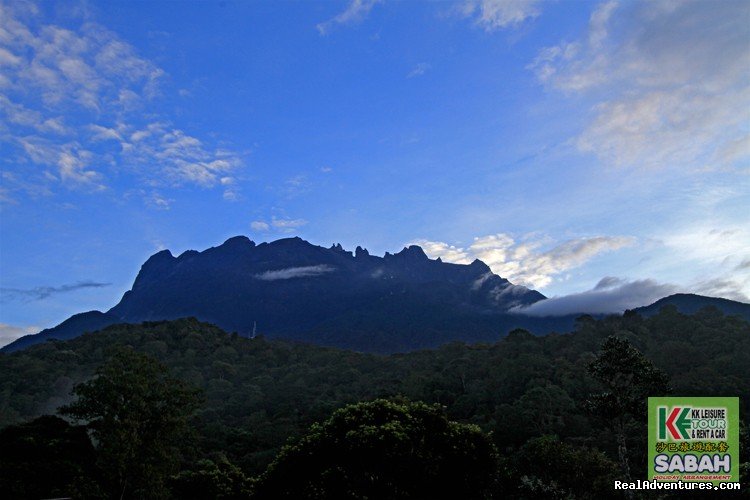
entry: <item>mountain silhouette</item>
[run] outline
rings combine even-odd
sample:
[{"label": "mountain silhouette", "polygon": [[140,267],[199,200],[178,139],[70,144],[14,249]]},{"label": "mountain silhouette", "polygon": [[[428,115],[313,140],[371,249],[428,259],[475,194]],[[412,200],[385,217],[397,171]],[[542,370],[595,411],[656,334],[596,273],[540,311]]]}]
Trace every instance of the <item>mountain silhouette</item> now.
[{"label": "mountain silhouette", "polygon": [[[194,317],[243,336],[263,335],[363,351],[392,352],[434,347],[450,341],[491,342],[515,328],[524,328],[536,334],[567,331],[573,328],[575,316],[549,317],[531,317],[509,312],[514,308],[531,304],[545,298],[541,293],[512,283],[493,273],[487,265],[477,259],[469,265],[447,263],[429,258],[419,246],[410,246],[397,253],[379,257],[358,246],[354,252],[347,251],[338,243],[326,249],[295,237],[257,245],[246,237],[238,236],[201,252],[190,250],[175,257],[168,249],[154,254],[143,264],[130,290],[125,293],[119,303],[105,313],[94,311],[75,315],[54,328],[21,338],[1,349],[8,352],[51,339],[67,339],[117,323],[136,323]],[[691,307],[701,302],[701,296],[692,296]]]}]

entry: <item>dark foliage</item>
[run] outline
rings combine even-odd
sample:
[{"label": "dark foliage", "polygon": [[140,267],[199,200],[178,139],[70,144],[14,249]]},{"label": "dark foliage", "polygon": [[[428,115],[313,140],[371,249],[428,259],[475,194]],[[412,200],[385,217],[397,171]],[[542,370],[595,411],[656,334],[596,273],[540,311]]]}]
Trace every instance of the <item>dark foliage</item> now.
[{"label": "dark foliage", "polygon": [[188,418],[197,407],[199,401],[197,392],[189,388],[181,381],[169,377],[164,366],[148,356],[128,348],[120,348],[97,370],[94,378],[75,387],[74,392],[78,399],[60,409],[60,413],[85,422],[97,444],[97,462],[110,498],[158,498],[168,496],[164,479],[171,473],[176,473],[188,428]]},{"label": "dark foliage", "polygon": [[[121,325],[65,342],[51,342],[11,354],[0,354],[0,425],[16,424],[70,403],[74,385],[92,380],[98,367],[110,359],[112,346],[124,346],[153,357],[169,369],[169,377],[203,389],[206,401],[191,421],[198,439],[192,452],[180,456],[179,472],[167,482],[173,495],[188,497],[244,498],[254,488],[251,478],[263,473],[289,438],[294,447],[315,422],[326,421],[334,411],[353,403],[381,398],[402,398],[444,406],[448,421],[476,425],[491,438],[499,454],[498,478],[493,490],[496,495],[522,498],[563,497],[597,498],[614,474],[623,478],[615,463],[620,461],[616,436],[586,409],[586,401],[620,386],[607,378],[608,370],[589,372],[608,358],[607,339],[612,336],[622,340],[608,342],[626,346],[625,352],[668,375],[674,394],[706,396],[739,395],[742,416],[750,394],[750,325],[739,318],[725,316],[711,308],[690,316],[681,315],[675,308],[666,308],[647,320],[634,313],[597,320],[582,316],[572,334],[537,337],[518,329],[492,345],[447,344],[439,349],[387,356],[364,354],[258,338],[249,340],[192,319],[136,325]],[[630,406],[625,447],[633,478],[645,478],[645,438],[640,439],[638,408]],[[637,398],[657,388],[639,389],[637,385],[623,388]]]},{"label": "dark foliage", "polygon": [[0,431],[0,491],[5,499],[42,498],[50,498],[66,496],[81,498],[97,498],[101,493],[97,485],[98,475],[95,464],[96,457],[95,452],[84,427],[74,426],[58,417],[46,415],[23,424],[7,426]]},{"label": "dark foliage", "polygon": [[436,498],[488,498],[495,470],[495,459],[493,445],[477,426],[450,422],[439,406],[420,403],[403,403],[381,400],[351,405],[336,411],[333,416],[321,424],[315,424],[305,436],[294,444],[284,448],[262,476],[257,487],[257,499],[291,499],[370,498],[385,499]]}]

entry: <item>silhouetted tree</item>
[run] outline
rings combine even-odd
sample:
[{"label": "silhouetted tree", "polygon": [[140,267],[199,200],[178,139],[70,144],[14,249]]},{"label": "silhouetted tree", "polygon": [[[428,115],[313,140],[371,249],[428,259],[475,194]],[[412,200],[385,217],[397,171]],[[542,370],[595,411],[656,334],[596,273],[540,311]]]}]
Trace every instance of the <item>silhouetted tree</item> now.
[{"label": "silhouetted tree", "polygon": [[475,426],[450,422],[440,407],[417,403],[402,403],[377,400],[372,402],[350,405],[337,411],[325,423],[313,425],[309,433],[294,445],[286,446],[260,479],[257,491],[258,498],[269,499],[377,498],[382,499],[405,498],[484,498],[488,496],[495,468],[494,449],[488,438]]},{"label": "silhouetted tree", "polygon": [[609,459],[600,451],[584,447],[577,447],[559,440],[557,436],[545,435],[528,441],[509,456],[501,459],[501,476],[500,481],[501,491],[497,498],[552,499],[597,499],[613,495],[612,483],[616,478],[617,465]]},{"label": "silhouetted tree", "polygon": [[75,402],[60,409],[60,413],[85,422],[96,440],[99,465],[111,491],[110,495],[117,498],[160,498],[167,495],[165,481],[175,470],[188,428],[187,420],[197,407],[199,400],[197,391],[168,376],[166,369],[154,359],[123,346],[109,360],[97,370],[94,379],[74,387],[74,394],[79,397]]},{"label": "silhouetted tree", "polygon": [[604,388],[603,392],[591,395],[587,401],[587,406],[594,416],[602,420],[615,434],[618,447],[618,458],[624,479],[629,481],[631,479],[626,438],[626,429],[628,424],[635,419],[645,422],[647,400],[648,396],[662,396],[669,392],[668,376],[656,367],[626,340],[611,335],[605,340],[596,359],[589,364],[588,371]]},{"label": "silhouetted tree", "polygon": [[172,494],[177,498],[184,500],[204,500],[208,499],[225,500],[243,499],[250,498],[252,494],[253,481],[243,473],[241,469],[230,463],[225,457],[221,457],[215,461],[207,459],[200,460],[192,469],[182,471],[170,481]]}]

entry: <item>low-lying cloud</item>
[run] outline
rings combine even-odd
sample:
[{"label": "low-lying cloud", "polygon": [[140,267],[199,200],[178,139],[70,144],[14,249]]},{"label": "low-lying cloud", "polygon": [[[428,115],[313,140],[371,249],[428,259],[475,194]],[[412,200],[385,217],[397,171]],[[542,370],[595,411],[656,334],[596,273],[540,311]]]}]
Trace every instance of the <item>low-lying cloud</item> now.
[{"label": "low-lying cloud", "polygon": [[334,267],[327,265],[317,265],[311,266],[294,267],[268,271],[253,276],[257,279],[265,281],[286,280],[296,278],[313,277],[318,276],[335,271]]},{"label": "low-lying cloud", "polygon": [[0,288],[0,293],[4,301],[17,299],[40,300],[45,299],[53,295],[71,292],[87,288],[103,288],[111,285],[111,283],[103,283],[91,281],[80,281],[75,283],[58,286],[41,286],[28,289],[10,288]]},{"label": "low-lying cloud", "polygon": [[601,279],[593,289],[578,293],[545,299],[523,308],[516,308],[514,312],[535,316],[558,316],[581,313],[600,314],[621,313],[626,310],[651,304],[659,299],[679,291],[675,285],[659,283],[651,279],[629,281],[614,277],[606,277]]}]

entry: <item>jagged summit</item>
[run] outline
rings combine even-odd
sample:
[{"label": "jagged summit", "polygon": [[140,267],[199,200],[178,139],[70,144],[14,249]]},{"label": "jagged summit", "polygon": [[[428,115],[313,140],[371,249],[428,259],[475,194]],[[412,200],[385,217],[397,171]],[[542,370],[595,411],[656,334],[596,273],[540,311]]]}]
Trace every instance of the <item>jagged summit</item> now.
[{"label": "jagged summit", "polygon": [[[352,252],[336,242],[328,248],[315,245],[296,236],[258,244],[242,235],[229,238],[221,244],[202,251],[189,250],[176,257],[168,250],[159,251],[146,260],[135,279],[132,287],[115,306],[105,313],[88,313],[86,317],[67,324],[66,335],[73,333],[77,324],[88,328],[114,322],[137,322],[173,319],[190,316],[215,324],[227,330],[249,336],[255,323],[265,334],[339,345],[340,341],[324,340],[347,335],[348,347],[370,350],[366,345],[386,331],[395,337],[375,350],[395,350],[398,344],[417,345],[434,343],[443,336],[452,334],[466,322],[480,322],[478,329],[499,334],[503,327],[493,316],[506,315],[513,307],[530,304],[544,298],[539,292],[516,286],[493,274],[486,264],[476,261],[470,265],[452,264],[430,259],[421,247],[411,244],[395,254],[387,253],[382,257],[372,255],[360,245]],[[413,335],[432,336],[417,342]]]},{"label": "jagged summit", "polygon": [[396,256],[403,257],[414,259],[423,260],[428,260],[428,257],[424,251],[420,246],[416,245],[412,245],[408,247],[406,247],[401,251],[394,255]]},{"label": "jagged summit", "polygon": [[228,238],[221,246],[225,247],[229,246],[234,247],[238,246],[240,247],[244,247],[248,246],[252,248],[256,246],[255,242],[254,242],[247,237],[243,235],[238,235],[240,236],[236,236]]},{"label": "jagged summit", "polygon": [[[255,329],[265,335],[364,351],[390,352],[433,347],[452,340],[491,342],[514,328],[524,328],[539,334],[571,330],[576,316],[540,318],[513,313],[517,308],[545,299],[541,293],[513,283],[493,273],[488,265],[478,259],[467,265],[431,260],[420,246],[411,245],[394,254],[386,252],[382,257],[372,255],[359,245],[352,253],[337,242],[327,249],[296,237],[257,244],[244,236],[236,236],[203,251],[189,250],[176,257],[167,249],[150,256],[142,266],[131,289],[107,312],[92,311],[75,315],[54,328],[21,338],[1,350],[8,352],[51,339],[69,339],[88,331],[95,331],[115,323],[134,323],[192,317],[250,337]],[[675,295],[636,311],[645,315],[655,313],[663,305],[671,304],[686,312],[693,312],[705,305],[712,305],[728,313],[750,318],[750,305],[692,295]]]}]

